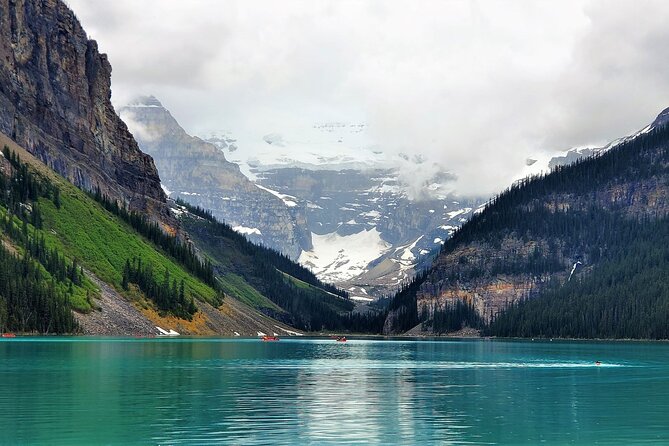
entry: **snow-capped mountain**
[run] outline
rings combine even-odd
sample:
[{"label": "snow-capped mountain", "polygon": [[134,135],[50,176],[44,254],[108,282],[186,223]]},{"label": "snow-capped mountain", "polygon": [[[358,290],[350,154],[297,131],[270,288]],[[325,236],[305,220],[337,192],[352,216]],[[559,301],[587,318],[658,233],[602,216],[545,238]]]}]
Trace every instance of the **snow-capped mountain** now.
[{"label": "snow-capped mountain", "polygon": [[354,297],[364,299],[394,291],[401,282],[410,278],[418,261],[436,250],[485,200],[458,198],[451,192],[449,183],[454,177],[444,167],[421,156],[404,154],[390,155],[373,145],[366,133],[366,124],[333,122],[317,124],[308,129],[302,129],[296,137],[275,132],[259,135],[254,139],[217,134],[206,139],[215,144],[222,139],[235,142],[235,150],[231,152],[224,145],[218,145],[258,186],[282,199],[286,206],[304,209],[313,247],[301,251],[298,261],[310,268],[323,280],[333,282],[349,290]]}]

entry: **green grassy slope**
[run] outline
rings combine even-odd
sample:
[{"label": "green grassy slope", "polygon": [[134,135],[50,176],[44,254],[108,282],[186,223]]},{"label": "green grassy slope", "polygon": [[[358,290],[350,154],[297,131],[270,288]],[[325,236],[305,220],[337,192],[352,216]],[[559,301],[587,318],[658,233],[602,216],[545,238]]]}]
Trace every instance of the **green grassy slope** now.
[{"label": "green grassy slope", "polygon": [[[31,212],[26,212],[21,222],[15,211],[0,205],[0,217],[4,223],[0,237],[6,246],[10,246],[18,257],[25,257],[27,243],[43,240],[48,251],[55,249],[69,266],[76,258],[76,264],[90,271],[128,297],[138,296],[136,292],[124,291],[122,285],[123,270],[127,259],[141,258],[143,263],[152,266],[155,280],[160,283],[168,273],[170,281],[183,282],[186,296],[218,305],[219,301],[218,292],[194,276],[182,265],[136,231],[120,218],[107,211],[92,198],[49,169],[21,148],[3,136],[2,142],[20,157],[22,163],[26,163],[31,176],[48,191],[59,190],[58,207],[52,194],[46,193],[28,203],[19,205],[27,208],[38,209],[41,216],[41,230],[30,224]],[[95,303],[92,299],[98,291],[92,282],[82,275],[81,283],[57,282],[56,287],[69,288],[68,298],[73,308],[85,312],[91,310]],[[52,279],[43,266],[45,284]],[[8,215],[12,215],[12,224],[8,223]]]},{"label": "green grassy slope", "polygon": [[120,288],[123,268],[126,260],[137,257],[153,265],[160,281],[167,270],[170,276],[178,281],[184,280],[187,288],[194,297],[211,303],[215,301],[216,293],[213,289],[192,276],[178,263],[163,253],[124,222],[102,208],[102,206],[72,185],[64,181],[58,186],[62,188],[61,196],[62,204],[60,209],[56,209],[52,202],[40,198],[40,207],[43,213],[45,234],[48,244],[55,246],[71,257],[75,257],[102,280]]}]

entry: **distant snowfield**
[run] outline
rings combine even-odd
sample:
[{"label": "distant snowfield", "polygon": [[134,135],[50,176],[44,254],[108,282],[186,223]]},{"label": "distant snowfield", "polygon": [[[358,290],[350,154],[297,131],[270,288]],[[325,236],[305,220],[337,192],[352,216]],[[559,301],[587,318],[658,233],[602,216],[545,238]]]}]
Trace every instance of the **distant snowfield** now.
[{"label": "distant snowfield", "polygon": [[354,278],[365,272],[368,264],[391,249],[391,245],[383,240],[379,231],[374,228],[346,236],[342,236],[336,233],[321,235],[312,233],[313,251],[303,251],[298,260],[300,264],[309,268],[322,280],[338,282]]}]

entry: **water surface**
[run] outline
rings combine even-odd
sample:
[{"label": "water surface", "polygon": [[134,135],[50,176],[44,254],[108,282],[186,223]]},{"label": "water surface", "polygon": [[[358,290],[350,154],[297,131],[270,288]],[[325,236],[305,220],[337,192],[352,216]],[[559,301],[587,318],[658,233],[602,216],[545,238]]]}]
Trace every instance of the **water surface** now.
[{"label": "water surface", "polygon": [[547,342],[484,340],[350,340],[346,343],[323,340],[293,338],[267,343],[254,339],[188,339],[18,338],[0,341],[0,444],[9,444],[373,444],[626,444],[669,443],[669,344],[632,342]]}]

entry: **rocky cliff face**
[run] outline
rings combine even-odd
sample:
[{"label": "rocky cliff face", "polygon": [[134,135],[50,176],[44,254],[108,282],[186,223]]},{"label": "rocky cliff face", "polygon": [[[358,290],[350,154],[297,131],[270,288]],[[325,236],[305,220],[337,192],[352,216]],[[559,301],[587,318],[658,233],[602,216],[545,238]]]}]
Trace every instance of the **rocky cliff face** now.
[{"label": "rocky cliff face", "polygon": [[215,145],[189,135],[155,97],[141,97],[119,110],[122,117],[127,121],[143,151],[153,156],[164,186],[172,198],[180,198],[192,204],[211,210],[216,217],[234,227],[253,241],[277,249],[295,260],[303,249],[311,249],[310,233],[306,229],[306,219],[303,209],[284,197],[259,188],[240,171],[239,166],[226,160],[224,153]]},{"label": "rocky cliff face", "polygon": [[481,203],[482,199],[457,199],[452,196],[436,197],[413,200],[408,197],[398,178],[397,169],[368,167],[364,168],[337,170],[313,170],[293,167],[273,168],[258,173],[258,181],[269,188],[294,197],[298,205],[306,209],[308,227],[312,234],[314,249],[304,251],[300,257],[300,262],[318,274],[321,279],[335,283],[351,292],[354,297],[365,298],[393,293],[401,282],[410,280],[420,259],[440,247],[453,231],[463,223]]},{"label": "rocky cliff face", "polygon": [[71,10],[61,0],[0,0],[0,130],[78,186],[90,190],[100,186],[103,193],[127,203],[133,209],[144,211],[162,220],[170,220],[159,178],[151,157],[141,152],[125,124],[116,114],[110,102],[111,92],[110,86],[111,66],[105,54],[99,54],[96,42],[89,39]]}]

